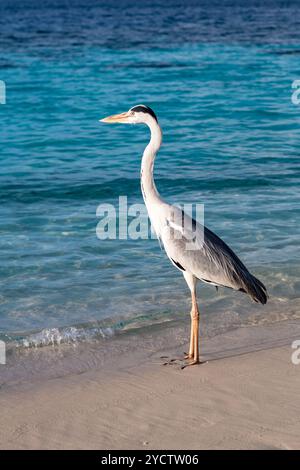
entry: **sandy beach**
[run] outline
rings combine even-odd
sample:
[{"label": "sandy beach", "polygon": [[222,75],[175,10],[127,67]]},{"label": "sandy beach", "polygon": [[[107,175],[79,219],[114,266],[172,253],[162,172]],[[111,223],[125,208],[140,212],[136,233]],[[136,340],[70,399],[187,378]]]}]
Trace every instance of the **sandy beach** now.
[{"label": "sandy beach", "polygon": [[[121,362],[116,355],[93,370],[14,385],[2,386],[0,400],[1,412],[0,449],[292,449],[299,448],[300,414],[299,390],[300,386],[300,367],[291,363],[291,340],[300,336],[299,322],[284,322],[280,324],[263,327],[242,328],[204,341],[204,359],[209,359],[206,364],[181,370],[179,365],[163,366],[161,355],[174,355],[181,351],[181,345],[171,349],[164,347],[155,352],[158,342],[149,347],[154,332],[146,331],[142,339],[145,344],[144,350],[123,354]],[[174,328],[169,328],[165,335],[174,337]]]}]

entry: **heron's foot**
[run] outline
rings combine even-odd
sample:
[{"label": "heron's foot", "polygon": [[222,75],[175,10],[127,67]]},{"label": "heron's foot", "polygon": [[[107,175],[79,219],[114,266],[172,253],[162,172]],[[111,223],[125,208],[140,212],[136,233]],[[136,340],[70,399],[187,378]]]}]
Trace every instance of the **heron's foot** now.
[{"label": "heron's foot", "polygon": [[185,361],[184,360],[183,358],[173,358],[161,357],[162,359],[166,359],[168,360],[164,361],[162,365],[183,365],[181,364]]},{"label": "heron's foot", "polygon": [[181,366],[181,368],[182,370],[186,368],[187,367],[195,365],[202,365],[207,363],[207,361],[200,361],[199,359],[195,359],[191,358],[193,359],[188,362],[187,362]]},{"label": "heron's foot", "polygon": [[162,364],[164,366],[176,366],[176,365],[181,367],[185,362],[185,356],[179,357],[161,356],[160,357],[160,358],[165,360],[164,361]]},{"label": "heron's foot", "polygon": [[163,365],[172,365],[181,364],[187,359],[193,359],[186,353],[185,352],[183,357],[171,358],[168,356],[159,356],[161,357],[159,358],[164,360]]},{"label": "heron's foot", "polygon": [[162,365],[166,366],[167,365],[179,365],[182,370],[189,366],[196,365],[202,365],[207,363],[207,361],[200,361],[200,359],[195,359],[194,356],[191,356],[188,354],[186,352],[184,358],[170,358],[167,356],[161,356],[161,359],[165,359],[165,360]]}]

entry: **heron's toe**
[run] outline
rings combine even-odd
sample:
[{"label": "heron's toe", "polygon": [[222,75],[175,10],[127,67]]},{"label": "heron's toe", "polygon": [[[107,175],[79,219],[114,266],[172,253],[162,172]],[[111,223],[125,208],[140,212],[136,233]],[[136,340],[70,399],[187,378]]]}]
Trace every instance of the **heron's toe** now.
[{"label": "heron's toe", "polygon": [[189,359],[193,359],[193,356],[187,353],[184,353],[184,359],[188,360]]},{"label": "heron's toe", "polygon": [[169,359],[162,364],[162,365],[166,366],[164,365],[174,365],[182,363],[183,360],[182,359],[174,358],[173,359]]}]

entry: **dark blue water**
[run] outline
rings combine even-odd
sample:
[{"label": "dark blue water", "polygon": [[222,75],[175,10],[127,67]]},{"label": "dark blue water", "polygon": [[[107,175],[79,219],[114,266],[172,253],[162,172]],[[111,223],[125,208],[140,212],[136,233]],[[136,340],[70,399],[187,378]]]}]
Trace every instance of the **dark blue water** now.
[{"label": "dark blue water", "polygon": [[98,240],[96,236],[96,207],[103,202],[117,204],[119,195],[128,195],[128,204],[142,202],[139,183],[140,157],[149,137],[145,127],[103,126],[97,121],[108,114],[124,111],[137,103],[146,103],[156,110],[164,132],[164,143],[156,164],[156,183],[163,196],[171,202],[205,203],[205,223],[225,239],[254,273],[266,283],[272,297],[265,308],[254,305],[243,295],[205,287],[198,289],[206,328],[228,328],[241,324],[271,322],[300,316],[299,252],[300,174],[300,106],[292,103],[292,82],[300,77],[300,10],[298,2],[193,2],[65,1],[47,2],[2,0],[0,6],[0,79],[7,84],[7,104],[1,105],[0,212],[0,334],[12,336],[47,329],[59,335],[97,330],[99,325],[123,327],[185,316],[189,310],[189,294],[181,275],[170,265],[155,240]]}]

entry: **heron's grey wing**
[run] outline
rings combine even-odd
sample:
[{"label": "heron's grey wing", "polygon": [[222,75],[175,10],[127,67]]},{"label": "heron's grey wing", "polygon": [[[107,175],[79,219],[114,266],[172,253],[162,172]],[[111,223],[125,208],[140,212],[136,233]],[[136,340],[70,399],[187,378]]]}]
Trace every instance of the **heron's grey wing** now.
[{"label": "heron's grey wing", "polygon": [[249,272],[245,266],[227,244],[211,231],[198,223],[184,212],[181,218],[182,223],[178,223],[178,217],[176,217],[176,222],[170,218],[166,218],[166,224],[164,230],[162,230],[161,237],[165,251],[172,262],[179,270],[189,272],[202,281],[216,285],[230,288],[248,293],[254,300],[265,304],[267,300],[267,292],[265,286]]}]

